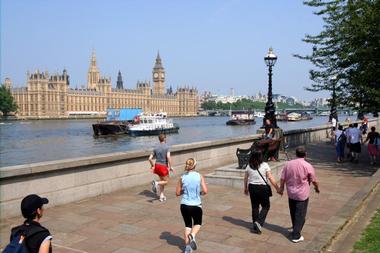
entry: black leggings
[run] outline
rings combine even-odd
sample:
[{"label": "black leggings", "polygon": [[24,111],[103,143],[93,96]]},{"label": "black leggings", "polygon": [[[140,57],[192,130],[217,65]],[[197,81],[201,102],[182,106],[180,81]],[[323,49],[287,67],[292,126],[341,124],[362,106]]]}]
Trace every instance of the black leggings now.
[{"label": "black leggings", "polygon": [[[270,208],[269,191],[267,186],[263,185],[249,184],[249,190],[251,202],[252,212],[252,218],[253,222],[258,222],[261,226],[264,224],[265,220]],[[261,204],[261,211],[259,211],[259,208]]]},{"label": "black leggings", "polygon": [[183,219],[185,223],[185,227],[192,228],[193,225],[202,225],[202,218],[203,212],[201,207],[197,206],[190,206],[182,204],[181,204],[180,208]]}]

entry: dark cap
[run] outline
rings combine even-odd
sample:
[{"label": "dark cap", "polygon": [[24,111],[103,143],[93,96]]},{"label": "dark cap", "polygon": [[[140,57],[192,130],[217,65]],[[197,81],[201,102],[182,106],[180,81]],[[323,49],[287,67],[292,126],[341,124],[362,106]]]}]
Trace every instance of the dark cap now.
[{"label": "dark cap", "polygon": [[49,202],[47,198],[42,198],[39,196],[35,194],[32,194],[27,196],[22,200],[21,205],[21,210],[22,214],[25,218],[28,217],[32,216],[36,211],[37,209],[42,207],[43,204],[48,204],[48,202]]}]

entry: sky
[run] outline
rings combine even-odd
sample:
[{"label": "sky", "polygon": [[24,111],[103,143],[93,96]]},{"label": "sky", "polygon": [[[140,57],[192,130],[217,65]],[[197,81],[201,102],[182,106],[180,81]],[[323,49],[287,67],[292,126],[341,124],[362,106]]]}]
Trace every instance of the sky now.
[{"label": "sky", "polygon": [[310,86],[309,71],[313,66],[308,62],[295,58],[293,54],[307,54],[311,52],[311,46],[301,41],[305,34],[318,34],[323,26],[322,20],[313,14],[313,9],[303,5],[301,0],[191,0],[186,1],[162,0],[32,0],[1,0],[0,25],[1,38],[0,55],[1,81],[8,77],[12,80],[14,87],[26,86],[26,72],[43,71],[48,70],[50,74],[60,72],[66,67],[73,88],[86,86],[91,54],[94,49],[101,75],[111,77],[113,86],[116,86],[117,72],[121,71],[125,88],[135,88],[138,80],[151,80],[153,67],[158,50],[166,72],[166,87],[196,87],[200,93],[207,91],[221,95],[230,95],[232,87],[235,95],[253,95],[258,92],[267,93],[268,81],[268,69],[264,62],[264,57],[271,46],[278,57],[277,62],[273,69],[273,93],[296,97],[305,100],[311,100],[317,97],[329,97],[329,93],[321,92],[315,93],[307,91],[303,87]]}]

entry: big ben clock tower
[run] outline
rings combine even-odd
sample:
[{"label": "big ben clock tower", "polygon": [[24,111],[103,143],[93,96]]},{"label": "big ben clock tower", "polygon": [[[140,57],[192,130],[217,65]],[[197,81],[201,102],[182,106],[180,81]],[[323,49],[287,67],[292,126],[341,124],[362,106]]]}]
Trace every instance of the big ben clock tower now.
[{"label": "big ben clock tower", "polygon": [[155,65],[152,72],[153,76],[153,94],[165,95],[165,71],[162,65],[161,59],[159,53],[160,52],[158,52],[156,60]]}]

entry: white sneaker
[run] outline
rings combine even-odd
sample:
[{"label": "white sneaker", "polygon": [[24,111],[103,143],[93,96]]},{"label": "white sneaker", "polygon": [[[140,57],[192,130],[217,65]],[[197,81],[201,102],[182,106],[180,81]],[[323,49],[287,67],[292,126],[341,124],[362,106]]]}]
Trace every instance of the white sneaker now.
[{"label": "white sneaker", "polygon": [[299,237],[301,238],[295,239],[290,240],[294,243],[296,243],[304,241],[304,237],[302,236]]},{"label": "white sneaker", "polygon": [[184,253],[191,253],[193,251],[190,245],[186,245],[186,247],[184,251]]},{"label": "white sneaker", "polygon": [[189,243],[190,246],[192,250],[196,250],[197,248],[197,244],[195,239],[191,233],[188,235],[188,237],[190,242]]},{"label": "white sneaker", "polygon": [[166,197],[167,196],[162,196],[164,197],[160,197],[159,200],[161,202],[163,202],[167,200]]},{"label": "white sneaker", "polygon": [[260,224],[258,223],[260,222],[255,221],[257,222],[254,222],[256,229],[259,235],[260,234],[262,233],[262,228]]}]

